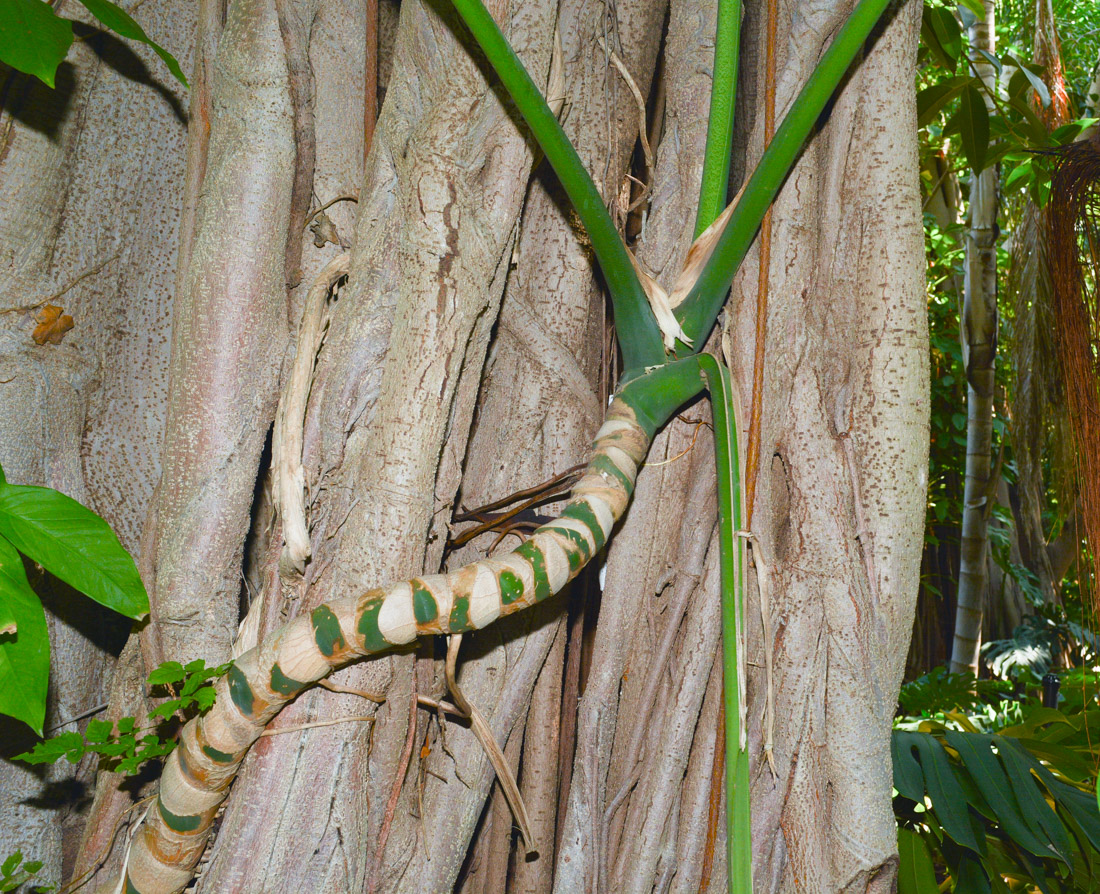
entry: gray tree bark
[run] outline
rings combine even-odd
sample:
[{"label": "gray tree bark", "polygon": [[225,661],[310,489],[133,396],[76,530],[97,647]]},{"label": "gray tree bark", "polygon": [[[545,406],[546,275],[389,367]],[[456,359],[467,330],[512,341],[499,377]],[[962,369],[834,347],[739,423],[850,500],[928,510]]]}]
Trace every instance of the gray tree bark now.
[{"label": "gray tree bark", "polygon": [[[125,652],[114,687],[113,716],[144,710],[141,680],[158,659],[225,658],[236,632],[242,576],[261,633],[331,597],[439,567],[457,492],[468,507],[539,481],[577,462],[603,413],[604,301],[584,237],[534,153],[529,139],[453,31],[449,12],[406,0],[385,69],[386,99],[365,170],[361,132],[364,8],[359,2],[236,0],[202,4],[185,179],[181,146],[173,195],[184,196],[174,324],[156,322],[159,344],[172,344],[171,385],[161,392],[164,470],[146,525],[142,560],[154,600],[154,624]],[[706,408],[696,405],[657,438],[628,516],[608,554],[597,625],[584,646],[559,600],[465,641],[459,678],[512,762],[535,823],[539,858],[519,856],[483,750],[467,729],[412,706],[415,695],[443,696],[439,651],[430,644],[342,672],[334,682],[386,698],[379,708],[353,695],[314,690],[286,711],[248,757],[198,881],[196,891],[699,891],[704,860],[721,696],[713,462]],[[894,850],[887,737],[916,595],[927,449],[927,376],[913,98],[895,85],[912,82],[919,11],[912,2],[894,10],[790,178],[775,215],[760,494],[754,531],[771,566],[777,780],[754,762],[757,874],[760,890],[879,890],[890,884]],[[639,112],[609,54],[614,51],[648,96],[665,23],[665,6],[640,0],[608,6],[547,2],[490,6],[537,81],[546,79],[557,26],[565,69],[565,124],[613,210],[624,222]],[[691,238],[708,99],[715,8],[703,0],[673,0],[668,11],[657,158],[637,253],[666,285],[676,275]],[[352,251],[349,281],[339,290],[310,391],[303,453],[312,557],[302,578],[280,572],[281,520],[272,513],[264,444],[296,345],[306,287],[341,247],[299,232],[308,207],[357,192],[328,211]],[[777,108],[788,104],[851,5],[835,1],[780,18]],[[751,381],[755,269],[751,257],[727,313],[739,381]],[[94,867],[131,800],[105,773],[79,867]],[[764,91],[753,53],[762,25],[750,7],[743,78],[750,98]],[[753,751],[760,753],[765,680],[755,669],[750,684]],[[763,138],[748,103],[741,133],[751,168]],[[707,891],[725,886],[721,821]],[[123,834],[93,883],[113,884],[124,847]],[[351,716],[373,719],[304,730],[287,728]],[[757,651],[765,631],[755,619],[749,635]]]},{"label": "gray tree bark", "polygon": [[[990,486],[990,475],[997,336],[996,222],[998,206],[998,179],[995,165],[971,175],[963,304],[960,330],[967,381],[967,442],[956,622],[950,667],[953,672],[968,671],[977,675],[984,603],[988,593],[988,504],[996,497]],[[988,110],[995,111],[991,94],[996,88],[996,68],[978,51],[995,52],[995,0],[984,0],[985,18],[974,23],[969,30],[971,65],[990,91],[984,97]]]}]

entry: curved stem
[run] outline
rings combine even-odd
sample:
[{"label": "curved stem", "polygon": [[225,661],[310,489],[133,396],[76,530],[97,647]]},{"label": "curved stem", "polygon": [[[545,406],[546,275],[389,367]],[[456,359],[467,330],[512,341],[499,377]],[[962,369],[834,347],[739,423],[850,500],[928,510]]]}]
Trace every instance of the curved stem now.
[{"label": "curved stem", "polygon": [[179,744],[166,761],[155,806],[133,840],[122,889],[133,894],[178,894],[183,891],[205,849],[214,819],[249,749],[284,706],[333,671],[362,658],[411,642],[421,635],[457,633],[483,628],[498,618],[531,606],[558,592],[604,546],[629,503],[634,482],[655,432],[681,404],[703,390],[699,359],[693,358],[659,367],[623,387],[613,401],[593,446],[593,454],[562,515],[539,529],[517,550],[468,565],[448,574],[429,575],[327,603],[295,618],[238,658],[225,677],[218,679],[216,703],[208,713],[186,723]]},{"label": "curved stem", "polygon": [[616,327],[626,369],[642,368],[663,363],[666,359],[662,338],[645,293],[621,238],[604,205],[604,201],[578,155],[540,91],[480,0],[451,0],[454,6],[469,28],[544,152],[588,233],[612,298]]},{"label": "curved stem", "polygon": [[741,22],[741,0],[719,0],[716,31],[714,60],[708,126],[695,231],[696,239],[718,216],[727,205],[739,54],[739,46]]},{"label": "curved stem", "polygon": [[697,351],[703,344],[723,305],[734,276],[752,241],[767,209],[773,201],[827,103],[873,28],[891,0],[861,0],[827,50],[788,112],[749,180],[743,194],[694,287],[675,313],[684,331],[693,341]]}]

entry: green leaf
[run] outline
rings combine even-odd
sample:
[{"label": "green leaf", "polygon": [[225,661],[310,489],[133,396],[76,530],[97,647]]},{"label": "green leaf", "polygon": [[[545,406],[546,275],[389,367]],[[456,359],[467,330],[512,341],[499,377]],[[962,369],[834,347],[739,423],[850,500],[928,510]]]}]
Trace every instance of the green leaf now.
[{"label": "green leaf", "polygon": [[21,851],[16,851],[7,857],[0,868],[0,873],[4,876],[11,876],[12,874],[22,861],[22,855]]},{"label": "green leaf", "polygon": [[926,5],[922,12],[921,39],[943,67],[953,72],[956,68],[962,49],[962,39],[960,27],[953,14],[944,7],[935,7]]},{"label": "green leaf", "polygon": [[1021,181],[1029,181],[1034,172],[1033,159],[1029,158],[1015,167],[1004,180],[1002,189],[1006,192]]},{"label": "green leaf", "polygon": [[68,496],[47,488],[6,484],[0,490],[0,535],[8,539],[17,549],[57,577],[101,604],[133,619],[141,619],[149,611],[148,598],[134,562],[103,519]]},{"label": "green leaf", "polygon": [[955,77],[927,87],[917,93],[918,128],[923,128],[933,121],[944,106],[956,98],[966,86],[971,83],[973,79],[968,77]]},{"label": "green leaf", "polygon": [[893,785],[901,795],[915,802],[922,802],[925,794],[924,778],[920,764],[912,754],[913,744],[909,737],[923,734],[901,731],[894,731],[891,737],[891,746],[893,761]]},{"label": "green leaf", "polygon": [[127,13],[109,0],[78,0],[95,18],[108,28],[126,38],[147,44],[165,63],[172,75],[186,87],[189,85],[176,59],[161,47],[148,38],[141,26]]},{"label": "green leaf", "polygon": [[1,0],[0,5],[0,60],[18,70],[37,77],[50,87],[54,87],[57,67],[65,58],[73,40],[71,23],[57,16],[43,0]]},{"label": "green leaf", "polygon": [[956,780],[946,753],[942,745],[930,734],[914,733],[912,741],[919,751],[928,795],[932,802],[932,807],[944,830],[959,844],[976,851],[980,849],[971,825],[968,808]]},{"label": "green leaf", "polygon": [[1036,65],[1032,66],[1021,62],[1014,57],[1006,54],[1003,58],[1006,63],[1016,66],[1020,74],[1024,76],[1038,95],[1042,105],[1045,109],[1051,105],[1051,99],[1048,87],[1041,77],[1042,68]]},{"label": "green leaf", "polygon": [[994,55],[983,49],[975,47],[976,52],[994,67],[994,68],[999,76],[1002,71],[1002,62]]},{"label": "green leaf", "polygon": [[933,863],[926,844],[920,835],[907,829],[898,828],[898,837],[899,862],[897,890],[899,894],[938,894],[938,887]]},{"label": "green leaf", "polygon": [[948,744],[958,752],[961,760],[997,817],[999,823],[1004,831],[1018,845],[1041,857],[1052,857],[1052,849],[1034,834],[1022,814],[1010,781],[1001,763],[991,750],[995,737],[987,735],[957,732],[949,729],[945,735]]},{"label": "green leaf", "polygon": [[955,873],[955,886],[954,891],[958,894],[987,894],[991,891],[989,874],[984,868],[979,860],[972,855],[963,853],[960,857]]},{"label": "green leaf", "polygon": [[28,752],[16,755],[14,759],[30,764],[54,763],[63,757],[73,763],[77,763],[86,752],[85,744],[82,736],[76,732],[67,732],[38,743]]},{"label": "green leaf", "polygon": [[43,732],[49,665],[49,641],[45,616],[40,600],[28,583],[21,557],[12,545],[0,537],[0,598],[17,627],[17,633],[0,634],[0,712],[24,721],[40,736]]},{"label": "green leaf", "polygon": [[1015,740],[997,736],[996,742],[1002,762],[1006,767],[1016,798],[1029,825],[1038,837],[1047,839],[1055,852],[1068,866],[1072,866],[1071,856],[1072,844],[1064,826],[1037,787],[1037,781],[1032,774],[1033,767],[1040,771],[1044,768]]},{"label": "green leaf", "polygon": [[962,92],[959,110],[957,114],[959,129],[963,147],[969,166],[977,173],[983,169],[989,141],[989,115],[982,96],[973,85],[969,85]]},{"label": "green leaf", "polygon": [[182,664],[175,661],[166,661],[153,670],[148,677],[148,683],[151,685],[165,685],[178,682],[184,680],[187,674]]},{"label": "green leaf", "polygon": [[981,0],[960,0],[959,6],[971,12],[974,16],[976,21],[984,20],[985,14],[984,6]]}]

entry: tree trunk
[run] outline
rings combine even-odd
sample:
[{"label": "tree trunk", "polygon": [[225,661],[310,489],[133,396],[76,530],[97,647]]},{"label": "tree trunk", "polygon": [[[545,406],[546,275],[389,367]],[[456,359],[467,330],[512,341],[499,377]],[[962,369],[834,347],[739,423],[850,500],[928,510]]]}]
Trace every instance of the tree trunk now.
[{"label": "tree trunk", "polygon": [[[167,333],[170,327],[186,129],[186,91],[166,74],[154,52],[99,32],[75,43],[52,92],[36,80],[5,69],[0,126],[0,460],[10,482],[55,487],[89,505],[108,520],[129,551],[139,553],[142,522],[159,476],[168,372]],[[27,858],[44,860],[42,880],[58,884],[74,863],[96,761],[34,769],[5,759],[32,744],[22,725],[0,717],[4,761],[0,765],[0,857],[20,849]],[[66,587],[37,578],[36,585],[46,598],[52,656],[46,728],[61,732],[82,728],[106,699],[112,664],[129,626]],[[141,19],[150,37],[173,50],[186,70],[190,65],[196,16],[188,4],[151,0],[142,5]],[[30,338],[39,301],[48,299],[74,317],[75,326],[60,345],[36,345]],[[96,25],[76,3],[55,4],[63,15]]]},{"label": "tree trunk", "polygon": [[[156,394],[157,416],[126,412],[144,425],[139,452],[158,447],[141,560],[154,603],[153,622],[125,651],[113,689],[112,716],[144,711],[143,677],[157,661],[229,656],[244,602],[261,635],[327,601],[441,566],[455,500],[472,507],[548,478],[583,459],[615,378],[602,295],[587,244],[555,183],[445,8],[404,0],[392,52],[380,41],[385,103],[363,168],[366,1],[208,0],[201,4],[185,171],[182,135],[171,149],[181,236],[160,254],[179,285],[170,326],[162,304],[146,299],[151,343],[171,346],[171,377]],[[413,703],[445,696],[440,648],[429,642],[342,671],[334,683],[385,697],[381,707],[354,695],[313,689],[287,708],[247,757],[204,863],[195,891],[719,891],[725,886],[721,835],[708,843],[721,689],[713,457],[702,403],[656,437],[629,512],[607,554],[602,595],[593,573],[580,622],[581,593],[566,594],[464,640],[458,677],[509,759],[533,819],[539,857],[519,854],[483,748],[471,731]],[[888,739],[918,582],[927,452],[927,352],[913,95],[896,87],[913,82],[919,6],[903,3],[875,36],[781,194],[774,219],[754,553],[771,602],[763,625],[758,592],[750,607],[750,703],[758,890],[889,890],[895,857]],[[558,30],[565,76],[563,123],[618,219],[626,223],[631,173],[651,186],[636,254],[666,285],[676,276],[693,234],[716,10],[704,0],[622,1],[611,8],[573,0],[490,6],[538,83],[546,82]],[[265,445],[295,355],[316,353],[301,450],[311,557],[300,575],[281,561],[283,519],[274,512],[283,442]],[[781,13],[776,106],[782,115],[852,4],[836,2]],[[101,867],[92,884],[115,885],[127,838],[113,833],[133,802],[117,778],[103,773],[78,869]],[[739,167],[752,167],[762,150],[763,13],[747,9]],[[753,254],[735,285],[727,322],[738,381],[752,382],[757,273]],[[349,276],[330,305],[324,342],[305,344],[299,334],[310,283],[345,246],[352,243]],[[664,96],[654,171],[631,161],[639,126],[635,97],[609,55],[616,54],[644,96]],[[302,229],[310,211],[337,197],[358,194],[329,208],[337,241],[318,246]],[[772,686],[775,776],[760,758],[768,687]],[[444,559],[451,568],[487,552],[484,538]],[[774,637],[774,677],[764,678],[763,637]],[[350,717],[368,719],[302,730],[301,725]],[[663,44],[663,85],[649,89]],[[708,848],[718,864],[703,878]]]},{"label": "tree trunk", "polygon": [[[959,578],[955,629],[950,670],[977,674],[984,602],[988,589],[988,504],[994,497],[990,483],[990,472],[997,337],[996,221],[998,210],[998,178],[996,165],[972,173],[961,331],[964,364],[967,377],[967,442]],[[971,64],[990,92],[984,95],[987,110],[995,111],[991,94],[996,88],[996,69],[979,51],[995,52],[994,0],[984,0],[985,18],[974,23],[969,30]]]}]

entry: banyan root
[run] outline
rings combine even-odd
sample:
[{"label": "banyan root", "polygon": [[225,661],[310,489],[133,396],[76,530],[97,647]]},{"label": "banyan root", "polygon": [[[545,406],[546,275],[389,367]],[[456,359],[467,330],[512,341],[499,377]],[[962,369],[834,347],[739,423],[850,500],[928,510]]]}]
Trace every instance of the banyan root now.
[{"label": "banyan root", "polygon": [[305,689],[349,663],[409,642],[421,635],[460,633],[483,628],[502,616],[527,608],[561,590],[603,546],[629,503],[638,469],[649,447],[649,435],[625,400],[616,397],[594,442],[592,456],[561,516],[536,530],[531,538],[512,552],[470,564],[448,574],[425,576],[327,603],[288,622],[238,658],[226,675],[217,682],[217,701],[207,714],[189,721],[182,730],[179,744],[166,761],[156,802],[134,838],[120,889],[128,894],[175,894],[184,890],[205,847],[216,814],[248,750],[282,708]]}]

